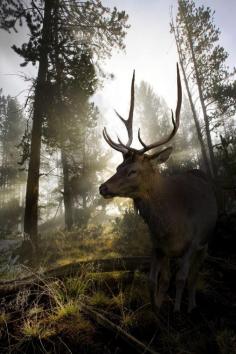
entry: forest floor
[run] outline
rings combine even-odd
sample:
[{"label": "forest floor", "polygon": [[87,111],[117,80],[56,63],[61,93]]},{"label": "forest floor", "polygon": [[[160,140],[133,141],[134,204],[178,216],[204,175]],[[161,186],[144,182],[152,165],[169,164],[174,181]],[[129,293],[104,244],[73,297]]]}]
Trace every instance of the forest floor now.
[{"label": "forest floor", "polygon": [[[228,218],[218,226],[217,236],[211,250],[211,254],[206,261],[199,277],[198,284],[197,308],[189,315],[186,310],[186,293],[180,314],[173,313],[173,306],[174,286],[169,289],[168,295],[157,318],[153,313],[149,301],[146,259],[144,268],[136,271],[133,262],[124,263],[124,270],[116,265],[105,271],[93,262],[86,262],[77,270],[63,276],[51,276],[43,277],[42,272],[34,275],[34,281],[29,282],[18,290],[10,291],[1,297],[0,332],[0,353],[97,353],[105,354],[114,353],[118,354],[125,353],[198,354],[236,354],[236,305],[235,274],[236,268],[233,241],[235,233],[234,225],[229,228]],[[58,264],[68,263],[57,259],[53,264],[58,268]],[[114,255],[111,250],[105,254],[111,259]],[[107,238],[104,242],[104,247],[109,244]],[[138,260],[134,259],[139,269]]]}]

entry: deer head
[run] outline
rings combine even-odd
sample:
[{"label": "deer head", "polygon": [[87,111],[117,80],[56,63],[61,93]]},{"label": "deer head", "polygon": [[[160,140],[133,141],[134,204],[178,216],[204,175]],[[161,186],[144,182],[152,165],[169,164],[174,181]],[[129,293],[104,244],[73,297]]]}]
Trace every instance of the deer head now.
[{"label": "deer head", "polygon": [[131,86],[131,97],[129,114],[128,119],[125,119],[115,112],[124,124],[127,130],[128,136],[128,141],[125,145],[118,137],[118,144],[112,140],[104,127],[103,135],[106,142],[114,149],[122,153],[124,161],[117,167],[117,171],[113,176],[100,186],[100,194],[105,198],[111,198],[116,196],[123,197],[138,198],[142,196],[150,185],[150,181],[155,174],[155,172],[150,160],[156,159],[157,164],[163,163],[167,161],[172,151],[172,147],[168,147],[160,151],[156,151],[151,154],[147,154],[148,151],[155,149],[169,143],[176,133],[179,127],[180,113],[182,98],[182,91],[178,63],[177,66],[177,88],[178,96],[175,117],[172,110],[172,116],[173,130],[168,136],[158,141],[148,145],[141,139],[140,128],[138,132],[138,139],[142,146],[142,149],[136,149],[131,147],[133,136],[133,122],[134,100],[134,89],[135,73],[134,71]]}]

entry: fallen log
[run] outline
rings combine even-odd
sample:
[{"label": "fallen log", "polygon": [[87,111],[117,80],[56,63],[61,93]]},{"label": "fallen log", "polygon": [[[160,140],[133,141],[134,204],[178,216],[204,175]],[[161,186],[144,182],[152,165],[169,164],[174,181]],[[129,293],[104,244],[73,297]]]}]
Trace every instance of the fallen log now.
[{"label": "fallen log", "polygon": [[[8,281],[8,280],[0,282],[0,297],[8,295],[13,294],[25,288],[38,284],[43,284],[47,280],[53,278],[62,279],[69,276],[74,276],[79,275],[84,268],[90,266],[90,272],[101,272],[124,271],[128,271],[132,272],[136,270],[145,271],[149,270],[150,264],[150,257],[125,257],[123,258],[118,258],[106,259],[83,261],[76,262],[71,264],[65,265],[55,268],[50,269],[42,273],[35,273],[30,276],[22,278],[19,280]],[[208,256],[206,260],[207,264],[212,264],[221,268],[225,271],[235,273],[236,265],[229,263],[224,259]]]},{"label": "fallen log", "polygon": [[149,269],[150,261],[150,257],[127,257],[123,258],[103,259],[91,261],[82,261],[66,265],[51,269],[42,273],[36,273],[31,276],[25,277],[19,280],[7,281],[0,281],[0,297],[15,293],[33,285],[42,284],[47,280],[54,278],[58,279],[62,279],[66,277],[71,276],[79,275],[84,268],[87,266],[90,272],[101,272],[124,271],[131,271],[131,272],[136,270],[145,271]]},{"label": "fallen log", "polygon": [[[120,339],[126,343],[131,349],[135,350],[135,352],[145,354],[143,353],[152,354],[158,354],[157,352],[151,349],[146,345],[142,342],[127,332],[118,325],[117,325],[111,321],[103,315],[97,311],[88,306],[81,303],[80,306],[82,312],[92,319],[97,323],[107,330],[115,335],[115,337]],[[128,349],[127,352],[129,352]]]}]

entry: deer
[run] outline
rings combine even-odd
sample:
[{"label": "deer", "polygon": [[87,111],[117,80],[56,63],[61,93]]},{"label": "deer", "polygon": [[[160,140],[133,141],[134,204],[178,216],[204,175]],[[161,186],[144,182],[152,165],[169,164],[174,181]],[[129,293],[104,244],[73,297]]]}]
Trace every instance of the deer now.
[{"label": "deer", "polygon": [[[199,169],[195,169],[174,175],[164,175],[159,168],[154,167],[166,162],[174,149],[170,146],[165,147],[175,136],[179,128],[182,97],[182,89],[179,69],[177,64],[177,102],[175,114],[171,111],[173,128],[168,136],[150,144],[146,144],[141,137],[140,128],[138,132],[138,139],[143,148],[139,149],[131,147],[133,139],[134,84],[135,78],[135,70],[132,77],[130,106],[128,119],[124,119],[119,113],[115,112],[125,126],[128,134],[128,141],[125,145],[118,136],[118,142],[114,141],[109,135],[106,128],[103,129],[103,137],[110,146],[123,154],[123,161],[117,168],[115,174],[99,187],[100,194],[105,198],[121,197],[133,199],[134,205],[140,215],[148,226],[151,239],[152,251],[149,279],[150,297],[153,310],[158,313],[168,290],[170,281],[170,261],[176,258],[178,266],[175,278],[175,285],[176,289],[174,305],[174,311],[179,313],[181,305],[183,293],[186,285],[188,289],[188,310],[189,314],[196,306],[196,285],[200,268],[206,256],[209,241],[214,230],[217,218],[217,205],[214,190],[210,180],[204,172]],[[152,164],[155,159],[156,165]]]}]

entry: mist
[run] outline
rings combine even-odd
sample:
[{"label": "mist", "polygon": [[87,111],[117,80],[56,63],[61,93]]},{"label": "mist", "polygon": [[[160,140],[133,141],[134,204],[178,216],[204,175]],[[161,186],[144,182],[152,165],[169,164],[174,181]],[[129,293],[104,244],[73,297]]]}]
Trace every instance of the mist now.
[{"label": "mist", "polygon": [[234,22],[236,2],[190,0],[141,2],[129,0],[114,1],[45,0],[11,1],[3,0],[0,15],[0,275],[0,353],[7,353],[111,353],[143,352],[158,353],[174,352],[184,353],[233,353],[235,344],[234,320],[232,316],[235,293],[232,280],[235,276],[235,262],[234,241],[236,222],[236,75],[235,60],[236,52]]}]

